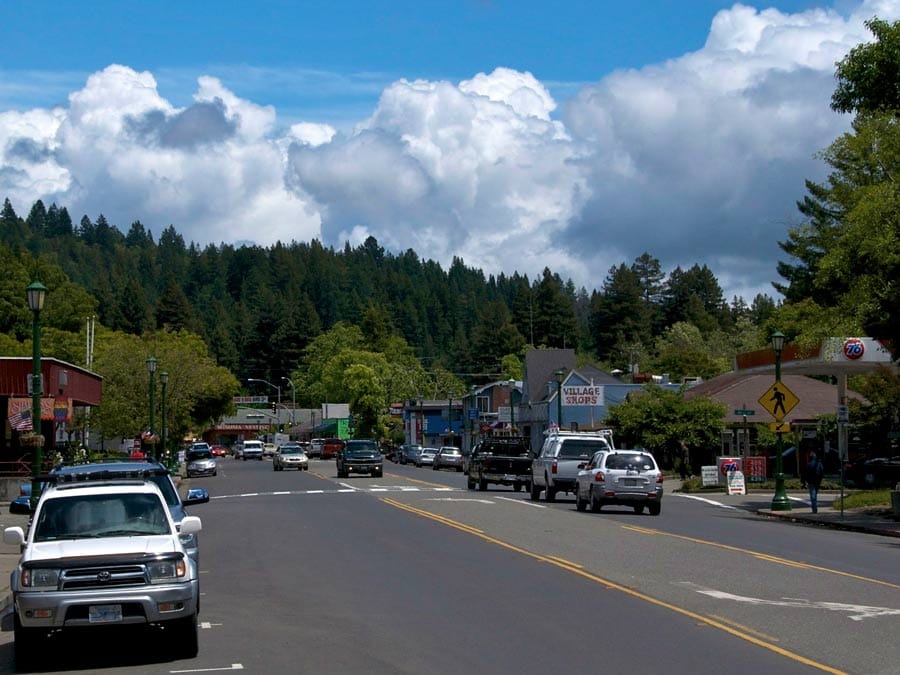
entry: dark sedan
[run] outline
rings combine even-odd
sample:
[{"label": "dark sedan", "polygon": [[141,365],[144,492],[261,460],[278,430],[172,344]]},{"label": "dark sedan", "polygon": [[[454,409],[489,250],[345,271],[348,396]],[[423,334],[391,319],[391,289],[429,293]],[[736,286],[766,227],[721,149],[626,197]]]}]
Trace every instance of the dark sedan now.
[{"label": "dark sedan", "polygon": [[856,487],[865,488],[883,487],[887,486],[892,488],[900,482],[900,456],[892,456],[888,457],[873,457],[857,462],[847,470],[847,477]]}]

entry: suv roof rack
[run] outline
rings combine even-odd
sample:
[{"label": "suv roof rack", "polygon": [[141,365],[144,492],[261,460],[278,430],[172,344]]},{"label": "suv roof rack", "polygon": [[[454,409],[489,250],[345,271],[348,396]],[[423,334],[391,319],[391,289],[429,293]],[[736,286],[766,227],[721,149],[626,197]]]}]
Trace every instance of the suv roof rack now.
[{"label": "suv roof rack", "polygon": [[147,469],[110,470],[106,469],[98,471],[68,471],[64,473],[55,472],[38,477],[39,481],[57,485],[77,483],[88,483],[116,481],[145,481],[155,476],[167,474],[168,470],[163,467]]}]

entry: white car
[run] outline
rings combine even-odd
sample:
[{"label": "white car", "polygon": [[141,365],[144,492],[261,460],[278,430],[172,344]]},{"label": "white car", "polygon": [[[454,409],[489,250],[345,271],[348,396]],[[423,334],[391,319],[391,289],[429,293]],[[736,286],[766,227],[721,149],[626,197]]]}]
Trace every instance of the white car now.
[{"label": "white car", "polygon": [[302,447],[299,443],[290,442],[280,445],[273,458],[273,471],[281,471],[287,468],[293,468],[300,471],[309,469],[309,460],[307,455]]},{"label": "white car", "polygon": [[201,444],[193,444],[186,454],[186,473],[188,478],[198,476],[215,476],[217,473],[217,463],[210,448],[205,442]]},{"label": "white car", "polygon": [[583,512],[589,505],[593,512],[599,512],[604,505],[622,505],[631,506],[635,513],[641,514],[646,507],[653,516],[661,513],[661,502],[663,495],[663,476],[651,452],[639,449],[607,450],[595,452],[589,463],[581,465],[576,478],[576,509]]},{"label": "white car", "polygon": [[245,461],[250,459],[263,460],[264,445],[262,441],[258,440],[245,440],[241,447],[241,459]]},{"label": "white car", "polygon": [[[21,547],[22,555],[10,581],[14,612],[15,659],[17,670],[30,670],[49,647],[45,639],[51,631],[74,628],[82,630],[137,623],[165,625],[175,652],[182,658],[196,656],[198,649],[199,576],[197,567],[181,543],[179,533],[157,485],[139,471],[124,472],[121,481],[91,482],[75,473],[56,477],[45,484],[27,536],[21,527],[5,528],[3,542]],[[182,535],[200,532],[201,520],[187,515],[180,522]]]},{"label": "white car", "polygon": [[419,467],[426,465],[433,465],[435,457],[438,452],[438,448],[427,447],[422,449],[420,453],[416,456],[415,465]]}]

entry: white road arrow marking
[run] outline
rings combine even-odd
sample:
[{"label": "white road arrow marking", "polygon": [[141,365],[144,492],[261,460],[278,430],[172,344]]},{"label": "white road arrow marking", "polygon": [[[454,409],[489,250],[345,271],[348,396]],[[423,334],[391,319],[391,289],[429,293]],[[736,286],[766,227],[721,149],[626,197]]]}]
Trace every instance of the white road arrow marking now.
[{"label": "white road arrow marking", "polygon": [[885,616],[900,615],[900,609],[845,603],[841,603],[822,601],[814,601],[801,598],[783,598],[776,600],[771,600],[738,595],[714,589],[706,588],[690,582],[681,584],[702,594],[721,600],[726,600],[760,606],[768,606],[791,607],[806,609],[815,609],[848,613],[848,618],[855,621],[861,621],[868,618],[875,618]]},{"label": "white road arrow marking", "polygon": [[690,495],[679,493],[677,493],[671,496],[675,496],[687,499],[691,499],[709,504],[723,508],[730,509],[736,509],[737,507],[706,498],[694,495]]}]

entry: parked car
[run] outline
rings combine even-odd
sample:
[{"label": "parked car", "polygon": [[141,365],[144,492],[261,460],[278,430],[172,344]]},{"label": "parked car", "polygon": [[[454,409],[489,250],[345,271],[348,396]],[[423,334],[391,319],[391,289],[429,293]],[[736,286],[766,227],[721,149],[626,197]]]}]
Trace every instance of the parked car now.
[{"label": "parked car", "polygon": [[269,442],[265,442],[263,445],[263,457],[273,457],[277,450],[277,444]]},{"label": "parked car", "polygon": [[344,445],[344,440],[337,438],[326,438],[323,442],[321,455],[323,459],[335,458],[343,447]]},{"label": "parked car", "polygon": [[576,478],[576,509],[583,512],[589,505],[593,512],[599,512],[604,505],[622,505],[631,506],[635,513],[641,514],[646,507],[652,515],[659,515],[661,511],[661,502],[663,494],[663,477],[653,456],[650,452],[638,449],[597,451],[588,463],[582,464]]},{"label": "parked car", "polygon": [[242,443],[240,458],[245,461],[251,459],[262,460],[263,456],[264,446],[263,442],[259,440],[246,440]]},{"label": "parked car", "polygon": [[309,461],[308,457],[299,443],[293,442],[288,442],[279,446],[273,458],[273,471],[282,471],[287,468],[293,468],[299,471],[308,470],[309,466]]},{"label": "parked car", "polygon": [[401,445],[399,456],[399,464],[415,464],[417,457],[423,446],[412,444]]},{"label": "parked car", "polygon": [[[76,474],[82,477],[89,477],[91,481],[122,480],[122,476],[135,476],[151,480],[159,488],[176,524],[180,523],[188,514],[185,507],[202,504],[209,502],[209,492],[204,488],[191,488],[185,498],[181,498],[170,473],[166,467],[152,459],[130,460],[109,459],[95,462],[59,464],[51,471],[51,475],[60,475]],[[181,541],[189,555],[195,562],[199,562],[199,543],[197,535],[193,533],[181,533]]]},{"label": "parked car", "polygon": [[238,442],[232,446],[232,454],[234,459],[243,459],[243,442]]},{"label": "parked car", "polygon": [[97,483],[94,475],[56,474],[45,484],[27,535],[21,526],[5,528],[3,542],[21,547],[21,558],[10,579],[14,611],[13,622],[16,670],[32,670],[49,649],[46,639],[50,632],[101,631],[107,626],[121,624],[156,624],[164,627],[168,645],[178,658],[194,658],[198,653],[199,569],[182,544],[182,535],[193,535],[201,530],[201,520],[187,515],[177,527],[158,486],[149,476]]},{"label": "parked car", "polygon": [[195,444],[186,452],[186,474],[188,478],[199,476],[215,476],[217,473],[217,463],[208,444],[202,444]]},{"label": "parked car", "polygon": [[452,446],[442,446],[435,455],[432,462],[432,469],[437,470],[448,468],[454,469],[458,472],[462,472],[463,468],[463,455],[459,448]]},{"label": "parked car", "polygon": [[10,501],[10,514],[29,514],[31,511],[31,500],[32,486],[30,482],[24,482],[19,484],[19,495]]},{"label": "parked car", "polygon": [[362,473],[367,473],[375,477],[381,477],[383,473],[383,456],[379,450],[377,442],[373,440],[353,439],[343,443],[336,457],[337,472],[338,478],[347,478],[351,472]]},{"label": "parked car", "polygon": [[415,461],[415,466],[420,467],[433,464],[434,458],[438,451],[438,448],[424,447],[418,454]]},{"label": "parked car", "polygon": [[870,457],[854,463],[846,471],[846,478],[853,482],[854,486],[862,489],[887,486],[892,488],[900,482],[900,456],[891,456],[887,457]]}]

